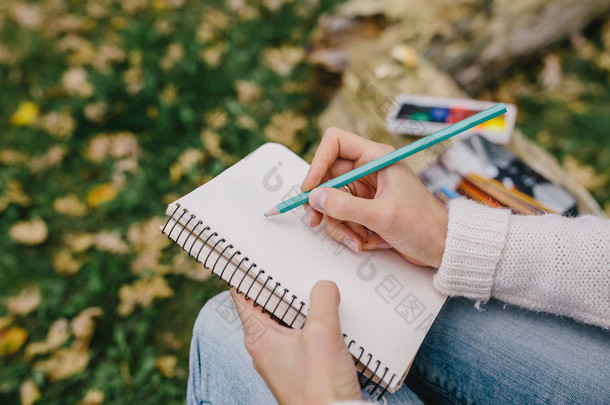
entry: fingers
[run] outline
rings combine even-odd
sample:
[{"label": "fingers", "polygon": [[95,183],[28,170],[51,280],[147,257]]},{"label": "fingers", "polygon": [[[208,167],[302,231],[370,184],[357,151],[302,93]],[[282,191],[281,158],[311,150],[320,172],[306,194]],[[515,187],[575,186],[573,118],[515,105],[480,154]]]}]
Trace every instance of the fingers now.
[{"label": "fingers", "polygon": [[340,302],[340,296],[339,291],[335,283],[331,281],[319,281],[314,286],[310,294],[310,307],[304,329],[309,331],[320,328],[331,335],[341,335],[340,323],[339,319],[338,306]]},{"label": "fingers", "polygon": [[379,215],[379,204],[378,200],[360,198],[333,188],[321,187],[312,191],[309,196],[309,203],[315,209],[335,219],[354,222],[365,226],[370,229],[375,229],[375,220]]},{"label": "fingers", "polygon": [[387,146],[361,137],[338,128],[329,128],[325,132],[311,164],[310,168],[301,186],[302,190],[310,190],[319,185],[330,170],[336,160],[340,158],[353,161],[360,165],[388,153],[391,148]]},{"label": "fingers", "polygon": [[327,223],[326,228],[329,235],[335,240],[343,244],[356,253],[360,252],[363,248],[364,243],[364,239],[356,232],[348,224],[330,217],[327,217]]}]

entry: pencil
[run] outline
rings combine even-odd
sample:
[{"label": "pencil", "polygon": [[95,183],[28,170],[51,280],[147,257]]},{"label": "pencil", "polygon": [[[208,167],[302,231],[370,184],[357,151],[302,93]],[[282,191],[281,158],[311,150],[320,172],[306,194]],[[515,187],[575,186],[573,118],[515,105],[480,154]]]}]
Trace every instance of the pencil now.
[{"label": "pencil", "polygon": [[[496,105],[469,117],[401,148],[330,180],[317,187],[329,187],[338,188],[384,168],[409,156],[436,144],[453,136],[463,132],[500,115],[506,113],[506,107],[502,102]],[[287,212],[308,202],[310,190],[278,204],[264,214],[268,217]]]}]

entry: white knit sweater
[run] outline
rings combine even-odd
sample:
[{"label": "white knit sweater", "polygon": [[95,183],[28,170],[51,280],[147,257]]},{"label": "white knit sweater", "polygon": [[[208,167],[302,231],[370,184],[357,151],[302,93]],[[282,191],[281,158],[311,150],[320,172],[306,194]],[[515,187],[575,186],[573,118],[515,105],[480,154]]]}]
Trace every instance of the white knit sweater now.
[{"label": "white knit sweater", "polygon": [[457,199],[450,202],[448,233],[442,263],[434,280],[435,288],[450,296],[462,296],[481,301],[494,297],[502,301],[533,310],[568,316],[579,321],[599,326],[606,329],[610,328],[610,220],[589,216],[568,218],[557,215],[529,216],[511,215],[509,210],[489,208],[465,199]]},{"label": "white knit sweater", "polygon": [[[487,301],[491,297],[532,310],[567,316],[579,321],[599,326],[605,329],[610,329],[610,220],[589,216],[568,218],[557,215],[529,216],[511,215],[510,210],[490,208],[466,199],[458,199],[450,201],[448,232],[442,263],[434,279],[434,286],[448,296],[464,296],[480,301]],[[367,403],[362,401],[345,401],[333,405],[357,405]]]}]

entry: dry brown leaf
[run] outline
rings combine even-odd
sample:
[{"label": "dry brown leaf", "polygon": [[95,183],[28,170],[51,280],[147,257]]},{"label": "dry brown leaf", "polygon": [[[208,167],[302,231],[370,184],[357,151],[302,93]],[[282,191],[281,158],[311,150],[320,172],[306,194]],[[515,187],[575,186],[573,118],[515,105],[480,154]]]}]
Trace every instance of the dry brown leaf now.
[{"label": "dry brown leaf", "polygon": [[2,149],[0,152],[0,163],[8,166],[13,165],[17,165],[25,163],[28,161],[28,156],[25,154],[19,151],[11,149]]},{"label": "dry brown leaf", "polygon": [[26,330],[18,326],[14,326],[10,328],[2,331],[0,331],[0,356],[4,356],[9,355],[16,353],[25,342],[27,340],[28,334]]},{"label": "dry brown leaf", "polygon": [[91,103],[86,105],[84,109],[84,115],[88,120],[96,123],[100,123],[104,121],[105,116],[108,109],[108,105],[103,102],[97,102],[95,103]]},{"label": "dry brown leaf", "polygon": [[47,239],[48,233],[46,223],[41,219],[35,219],[30,221],[20,221],[13,225],[9,230],[9,236],[15,241],[21,244],[31,246],[42,244]]},{"label": "dry brown leaf", "polygon": [[0,331],[4,330],[5,329],[12,324],[14,320],[14,316],[12,315],[6,315],[8,316],[0,317]]},{"label": "dry brown leaf", "polygon": [[69,325],[67,319],[61,317],[52,324],[45,340],[40,342],[31,343],[27,345],[25,350],[26,358],[30,359],[37,355],[43,354],[47,354],[57,349],[66,342],[70,335]]},{"label": "dry brown leaf", "polygon": [[37,385],[31,379],[27,379],[21,384],[20,389],[20,396],[22,405],[32,405],[40,399],[41,395],[40,391]]},{"label": "dry brown leaf", "polygon": [[66,248],[62,248],[55,252],[53,255],[52,263],[54,268],[59,274],[66,275],[73,275],[77,273],[84,264],[82,260],[78,260],[73,257],[71,251]]},{"label": "dry brown leaf", "polygon": [[166,71],[170,70],[174,67],[176,63],[181,61],[184,56],[184,49],[181,43],[177,42],[170,44],[164,57],[161,59],[160,64],[161,68]]},{"label": "dry brown leaf", "polygon": [[165,223],[165,218],[156,217],[146,221],[132,224],[129,228],[127,234],[127,238],[131,245],[137,256],[132,262],[131,267],[132,272],[136,274],[144,270],[149,269],[161,274],[167,270],[159,265],[161,255],[161,251],[173,242],[159,231],[159,225]]},{"label": "dry brown leaf", "polygon": [[592,166],[582,164],[573,157],[571,156],[566,156],[563,160],[563,166],[567,173],[586,188],[591,191],[596,191],[605,188],[610,179],[607,174],[598,174]]},{"label": "dry brown leaf", "polygon": [[71,347],[64,349],[60,349],[54,352],[49,359],[44,360],[34,363],[34,369],[42,371],[46,373],[48,379],[52,382],[65,379],[83,371],[89,363],[90,356],[88,348],[76,347]]},{"label": "dry brown leaf", "polygon": [[116,254],[127,254],[129,251],[129,247],[122,239],[119,234],[108,232],[103,231],[95,235],[95,244],[98,249],[111,253]]},{"label": "dry brown leaf", "polygon": [[37,286],[30,286],[21,290],[21,291],[17,296],[5,298],[4,303],[10,313],[18,315],[26,315],[36,309],[39,305],[41,301],[41,297],[40,288]]},{"label": "dry brown leaf", "polygon": [[281,143],[290,148],[294,149],[299,147],[301,143],[296,135],[307,127],[307,119],[304,115],[295,113],[291,111],[288,111],[283,113],[272,116],[270,124],[265,129],[265,136],[271,141]]},{"label": "dry brown leaf", "polygon": [[173,296],[173,291],[169,286],[164,278],[160,277],[153,277],[138,280],[132,285],[123,285],[119,291],[120,304],[117,310],[118,314],[124,316],[132,313],[136,305],[146,307],[150,305],[155,298],[167,298]]},{"label": "dry brown leaf", "polygon": [[39,127],[49,134],[61,138],[67,138],[71,136],[76,128],[77,124],[73,117],[71,115],[69,111],[65,110],[60,112],[55,111],[47,113],[40,118],[38,124]]},{"label": "dry brown leaf", "polygon": [[88,212],[87,204],[86,206],[75,194],[68,194],[67,196],[61,197],[56,198],[53,203],[53,208],[56,212],[67,216],[76,217],[80,217],[86,215]]},{"label": "dry brown leaf", "polygon": [[82,252],[88,249],[94,245],[96,240],[96,235],[92,233],[86,233],[82,234],[69,234],[65,236],[63,241],[66,246],[75,253]]},{"label": "dry brown leaf", "polygon": [[224,153],[220,145],[220,139],[219,135],[215,132],[208,129],[204,129],[200,135],[201,141],[203,144],[204,150],[211,156],[216,158],[220,158]]},{"label": "dry brown leaf", "polygon": [[208,279],[212,274],[210,270],[204,268],[200,263],[195,260],[190,256],[181,254],[175,256],[172,265],[172,273],[175,274],[183,275],[191,279],[198,281],[204,281]]},{"label": "dry brown leaf", "polygon": [[88,76],[86,70],[82,67],[73,67],[65,71],[61,79],[62,85],[69,95],[74,96],[79,96],[84,98],[88,98],[92,96],[94,92],[93,85],[88,80]]},{"label": "dry brown leaf", "polygon": [[285,46],[278,48],[272,48],[264,50],[264,60],[267,67],[276,73],[281,76],[286,76],[291,73],[295,66],[302,62],[305,59],[306,53],[304,49],[300,47]]},{"label": "dry brown leaf", "polygon": [[228,48],[228,44],[225,42],[219,41],[214,43],[214,45],[204,48],[200,53],[201,59],[210,67],[214,68],[219,66],[221,62],[224,55]]},{"label": "dry brown leaf", "polygon": [[211,7],[207,7],[203,13],[203,18],[196,32],[196,37],[199,43],[211,43],[219,38],[220,34],[228,28],[230,21],[230,17],[218,9]]},{"label": "dry brown leaf", "polygon": [[165,355],[157,357],[156,362],[156,366],[164,376],[168,378],[172,378],[175,374],[175,370],[177,363],[177,357],[173,355]]},{"label": "dry brown leaf", "polygon": [[47,152],[41,155],[35,156],[29,160],[28,165],[33,172],[37,173],[45,170],[56,165],[60,164],[67,153],[67,148],[62,145],[55,145],[50,147]]},{"label": "dry brown leaf", "polygon": [[237,93],[237,97],[238,101],[242,103],[247,104],[251,103],[259,99],[262,93],[261,87],[257,84],[253,82],[245,80],[237,80],[235,83]]},{"label": "dry brown leaf", "polygon": [[89,389],[86,394],[84,398],[81,401],[77,402],[77,405],[100,405],[103,403],[104,399],[104,394],[101,390],[95,389]]},{"label": "dry brown leaf", "polygon": [[93,334],[95,325],[94,319],[103,315],[103,311],[101,307],[90,307],[80,312],[76,317],[72,319],[71,323],[72,331],[80,346],[87,346],[90,339]]},{"label": "dry brown leaf", "polygon": [[199,164],[203,162],[204,158],[204,154],[200,150],[193,148],[185,151],[178,157],[177,161],[170,166],[170,180],[176,182],[181,179],[184,174]]}]

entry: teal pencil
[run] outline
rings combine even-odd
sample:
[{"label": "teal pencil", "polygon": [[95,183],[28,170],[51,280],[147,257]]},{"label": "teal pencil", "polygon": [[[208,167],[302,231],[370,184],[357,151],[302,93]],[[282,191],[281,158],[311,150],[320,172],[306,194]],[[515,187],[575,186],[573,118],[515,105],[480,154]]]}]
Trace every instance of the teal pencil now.
[{"label": "teal pencil", "polygon": [[[384,168],[407,157],[458,134],[463,132],[500,115],[506,113],[506,108],[504,104],[500,103],[429,135],[401,148],[330,180],[317,187],[329,187],[338,188]],[[268,217],[289,211],[308,202],[310,190],[280,203],[264,214]]]}]

